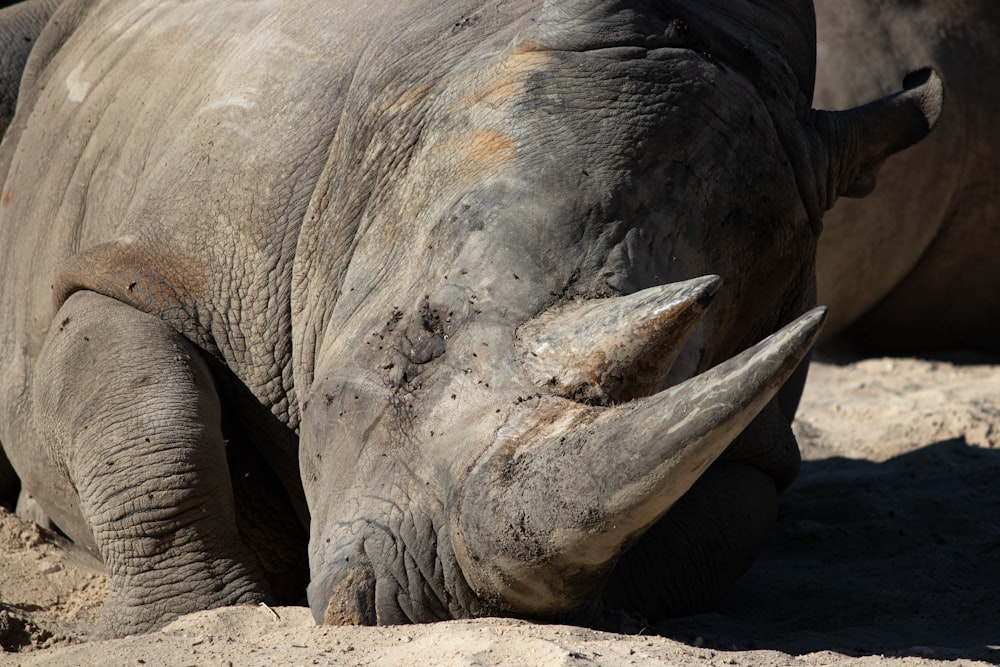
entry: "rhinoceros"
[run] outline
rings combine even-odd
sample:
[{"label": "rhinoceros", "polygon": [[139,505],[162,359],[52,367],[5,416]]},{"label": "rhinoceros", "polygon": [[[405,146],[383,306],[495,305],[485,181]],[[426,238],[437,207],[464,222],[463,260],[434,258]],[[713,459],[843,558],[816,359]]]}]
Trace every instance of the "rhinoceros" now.
[{"label": "rhinoceros", "polygon": [[903,0],[817,0],[818,55],[816,103],[831,106],[854,104],[892,90],[896,79],[913,68],[931,63],[947,83],[948,99],[938,128],[927,142],[888,161],[879,176],[879,186],[871,198],[860,201],[843,200],[826,215],[817,257],[819,301],[830,307],[823,338],[845,331],[854,342],[885,351],[915,351],[963,347],[1000,350],[1000,161],[1000,137],[995,126],[1000,115],[1000,95],[993,84],[1000,69],[1000,4],[987,0],[940,0],[933,2],[910,2]]},{"label": "rhinoceros", "polygon": [[0,150],[3,191],[0,209],[0,439],[26,490],[66,535],[100,556],[111,578],[99,632],[111,635],[148,631],[189,610],[306,596],[317,622],[387,624],[494,615],[590,622],[617,607],[655,618],[705,607],[748,565],[775,519],[777,494],[796,474],[800,454],[789,426],[801,366],[824,316],[813,307],[814,253],[822,214],[840,194],[860,192],[886,156],[926,136],[941,111],[942,82],[929,70],[909,76],[902,91],[853,111],[812,111],[814,17],[811,2],[631,2],[590,0],[347,2],[66,1],[44,25],[25,67],[14,116]]}]

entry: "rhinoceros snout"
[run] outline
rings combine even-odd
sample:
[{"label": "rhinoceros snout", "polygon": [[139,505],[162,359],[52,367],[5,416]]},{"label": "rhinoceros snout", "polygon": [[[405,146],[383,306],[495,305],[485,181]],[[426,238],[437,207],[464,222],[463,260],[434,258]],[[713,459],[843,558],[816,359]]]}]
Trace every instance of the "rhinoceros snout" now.
[{"label": "rhinoceros snout", "polygon": [[[617,297],[573,302],[548,311],[519,327],[514,351],[515,363],[540,390],[533,399],[502,410],[494,402],[484,409],[493,420],[487,429],[471,426],[467,413],[453,421],[446,438],[425,444],[423,450],[461,463],[423,457],[420,464],[382,455],[371,457],[363,447],[353,457],[378,472],[333,504],[337,511],[316,520],[310,560],[315,566],[308,596],[317,621],[332,624],[383,624],[495,613],[550,616],[582,609],[597,597],[620,556],[672,507],[761,412],[808,353],[825,317],[825,308],[814,309],[763,341],[710,370],[659,392],[675,357],[708,308],[721,280],[713,275]],[[485,438],[474,446],[462,434]],[[475,446],[473,459],[461,457]],[[439,434],[424,427],[429,439]]]}]

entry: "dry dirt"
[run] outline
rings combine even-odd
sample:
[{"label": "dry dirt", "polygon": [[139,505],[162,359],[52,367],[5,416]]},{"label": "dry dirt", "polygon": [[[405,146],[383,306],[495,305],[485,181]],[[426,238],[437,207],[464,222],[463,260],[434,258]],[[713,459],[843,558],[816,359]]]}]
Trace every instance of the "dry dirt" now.
[{"label": "dry dirt", "polygon": [[65,543],[0,511],[0,627],[0,665],[656,665],[662,664],[784,666],[798,665],[891,666],[1000,664],[1000,418],[1000,363],[996,360],[954,360],[873,359],[844,362],[814,363],[796,426],[805,459],[800,477],[784,496],[780,522],[769,545],[718,612],[679,619],[629,635],[495,619],[390,628],[317,628],[304,608],[237,607],[190,615],[155,634],[110,641],[86,642],[106,590],[105,578]]}]

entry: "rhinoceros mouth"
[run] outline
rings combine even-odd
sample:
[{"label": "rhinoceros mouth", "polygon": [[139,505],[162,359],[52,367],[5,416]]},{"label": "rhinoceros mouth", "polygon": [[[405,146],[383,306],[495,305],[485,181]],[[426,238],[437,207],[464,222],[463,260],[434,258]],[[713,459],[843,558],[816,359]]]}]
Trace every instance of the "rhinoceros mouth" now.
[{"label": "rhinoceros mouth", "polygon": [[[692,281],[653,288],[629,296],[572,305],[528,325],[521,332],[520,352],[528,370],[556,395],[512,419],[471,469],[451,517],[451,529],[456,557],[468,583],[477,594],[510,613],[549,615],[579,608],[595,597],[618,557],[671,508],[771,400],[810,350],[826,314],[823,308],[814,309],[756,345],[708,371],[662,391],[643,396],[648,388],[657,386],[718,287],[718,277],[710,276]],[[639,391],[628,381],[630,368],[640,370]]]}]

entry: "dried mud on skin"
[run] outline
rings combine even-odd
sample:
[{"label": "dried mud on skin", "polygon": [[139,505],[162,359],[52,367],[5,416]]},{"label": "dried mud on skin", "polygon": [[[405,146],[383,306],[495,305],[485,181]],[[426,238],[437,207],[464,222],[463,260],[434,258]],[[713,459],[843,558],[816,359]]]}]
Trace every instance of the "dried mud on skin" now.
[{"label": "dried mud on skin", "polygon": [[673,620],[632,634],[604,633],[587,629],[495,619],[388,628],[314,627],[308,609],[236,607],[188,615],[159,633],[110,641],[86,642],[107,591],[104,575],[64,541],[0,509],[0,647],[0,665],[202,664],[455,665],[663,665],[670,664],[778,666],[833,665],[840,667],[1000,664],[1000,420],[1000,360],[979,358],[954,362],[901,359],[840,360],[813,364],[795,427],[803,453],[802,473],[782,498],[779,523],[768,546],[718,611]]}]

